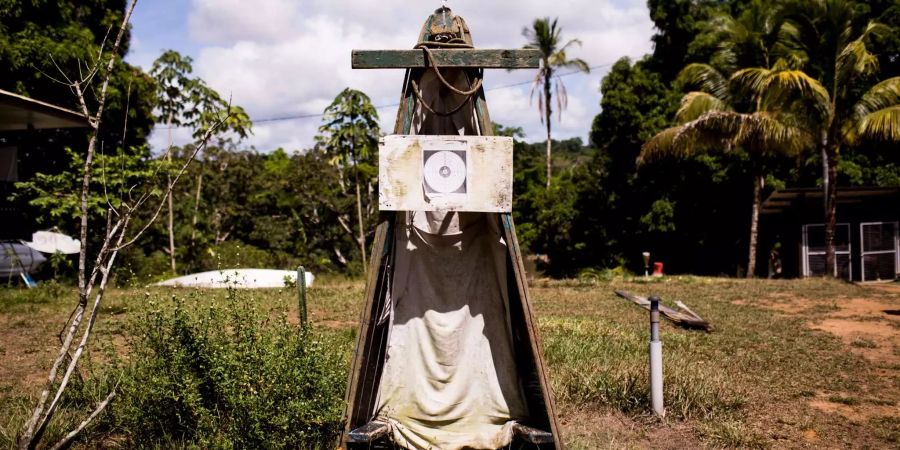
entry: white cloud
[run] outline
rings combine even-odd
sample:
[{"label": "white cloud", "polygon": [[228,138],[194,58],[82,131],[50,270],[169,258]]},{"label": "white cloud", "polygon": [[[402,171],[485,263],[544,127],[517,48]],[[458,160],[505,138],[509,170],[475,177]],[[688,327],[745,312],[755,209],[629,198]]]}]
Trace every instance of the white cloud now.
[{"label": "white cloud", "polygon": [[[189,19],[191,39],[199,43],[200,51],[194,55],[196,73],[222,94],[231,97],[234,103],[244,106],[255,120],[277,117],[321,113],[339,91],[348,86],[368,93],[376,105],[394,104],[399,97],[403,74],[401,70],[352,70],[349,63],[351,49],[410,48],[414,45],[423,21],[440,2],[427,3],[398,0],[366,1],[328,0],[192,0]],[[520,31],[536,17],[558,17],[565,38],[579,37],[584,46],[572,49],[569,56],[582,58],[592,65],[610,64],[622,56],[638,57],[651,49],[652,26],[643,0],[576,0],[497,2],[457,0],[448,5],[467,20],[477,46],[484,48],[517,48],[526,43]],[[544,132],[534,105],[529,106],[529,85],[500,89],[495,88],[532,79],[533,71],[488,71],[485,83],[493,121],[524,128],[530,140],[543,140]],[[564,77],[569,94],[569,106],[560,124],[554,117],[554,137],[587,136],[593,116],[599,111],[599,83],[606,67],[589,74]],[[309,147],[320,122],[318,118],[285,121],[257,122],[250,144],[265,152],[280,146],[290,150]],[[389,130],[397,108],[381,108],[382,125]]]}]

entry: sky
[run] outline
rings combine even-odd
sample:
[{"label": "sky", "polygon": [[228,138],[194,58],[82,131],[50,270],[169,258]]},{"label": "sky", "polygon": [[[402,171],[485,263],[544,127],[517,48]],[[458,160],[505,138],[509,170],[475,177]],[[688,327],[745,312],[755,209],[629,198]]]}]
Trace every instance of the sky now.
[{"label": "sky", "polygon": [[[404,70],[351,70],[350,59],[351,49],[408,49],[414,47],[423,21],[442,3],[437,0],[145,0],[139,1],[133,16],[131,49],[125,60],[146,70],[165,49],[173,49],[193,59],[194,73],[234,104],[244,107],[254,123],[252,136],[243,143],[265,153],[280,147],[290,152],[310,148],[322,120],[321,113],[346,86],[368,93],[378,110],[383,130],[392,129]],[[558,17],[563,39],[579,38],[583,44],[568,52],[569,58],[582,58],[593,68],[590,74],[573,74],[562,77],[568,92],[568,105],[560,121],[554,116],[554,139],[580,137],[586,141],[593,119],[600,109],[600,81],[614,61],[626,56],[636,60],[652,50],[653,26],[644,0],[532,0],[506,1],[450,0],[445,4],[468,23],[476,48],[520,48],[527,42],[521,31],[537,17]],[[492,119],[502,125],[523,127],[527,141],[543,141],[545,134],[536,103],[529,98],[535,70],[486,70],[484,85]],[[151,136],[151,146],[156,150],[164,148],[169,138],[168,130],[158,126]],[[190,130],[177,129],[171,133],[174,145],[190,142]]]}]

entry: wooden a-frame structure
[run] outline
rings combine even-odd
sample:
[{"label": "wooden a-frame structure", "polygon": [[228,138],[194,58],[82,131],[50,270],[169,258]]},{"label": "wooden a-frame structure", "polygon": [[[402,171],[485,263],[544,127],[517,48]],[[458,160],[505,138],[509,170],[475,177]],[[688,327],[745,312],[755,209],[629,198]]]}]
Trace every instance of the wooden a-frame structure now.
[{"label": "wooden a-frame structure", "polygon": [[[463,45],[440,45],[452,31],[436,17],[450,13],[449,8],[441,8],[427,18],[421,33],[419,46],[413,50],[353,50],[352,61],[353,69],[400,68],[406,69],[399,109],[394,128],[394,134],[410,134],[413,126],[413,116],[421,101],[421,94],[415,90],[426,71],[442,68],[463,69],[475,90],[464,107],[473,109],[480,135],[493,135],[493,128],[483,90],[474,80],[480,80],[485,68],[511,69],[540,68],[540,51],[527,49],[501,50],[482,50],[471,48],[471,38],[464,21],[458,19],[455,40],[464,40]],[[357,347],[352,362],[346,400],[345,425],[340,441],[340,448],[391,448],[385,427],[373,423],[373,405],[383,365],[389,325],[378,318],[383,315],[390,288],[394,229],[402,219],[399,213],[382,211],[376,230],[366,280],[365,301],[361,316]],[[515,428],[514,443],[528,444],[527,448],[562,449],[554,402],[543,357],[536,321],[531,304],[524,266],[511,213],[488,213],[489,219],[497,221],[508,248],[507,267],[508,302],[507,309],[511,326],[515,362],[519,373],[528,413]]]}]

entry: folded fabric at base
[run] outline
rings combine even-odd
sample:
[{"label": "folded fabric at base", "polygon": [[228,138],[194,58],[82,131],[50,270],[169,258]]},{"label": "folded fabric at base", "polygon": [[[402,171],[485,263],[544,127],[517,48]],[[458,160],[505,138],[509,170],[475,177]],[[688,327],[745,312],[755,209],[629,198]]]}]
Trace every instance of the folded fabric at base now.
[{"label": "folded fabric at base", "polygon": [[507,304],[507,248],[493,215],[478,213],[409,212],[405,226],[396,226],[395,251],[387,357],[379,387],[375,410],[377,417],[391,424],[393,442],[408,449],[498,449],[511,443],[513,421],[528,415],[514,357]]}]

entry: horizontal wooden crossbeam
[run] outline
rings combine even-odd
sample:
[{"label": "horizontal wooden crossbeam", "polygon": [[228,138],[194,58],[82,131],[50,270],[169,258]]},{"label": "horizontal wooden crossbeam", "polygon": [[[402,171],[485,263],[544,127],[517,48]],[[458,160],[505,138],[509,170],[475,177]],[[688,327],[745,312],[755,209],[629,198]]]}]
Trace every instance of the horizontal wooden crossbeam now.
[{"label": "horizontal wooden crossbeam", "polygon": [[[503,69],[517,69],[540,68],[541,51],[536,49],[431,49],[435,62],[440,67]],[[421,68],[430,67],[424,49],[412,50],[352,50],[352,69]]]}]

